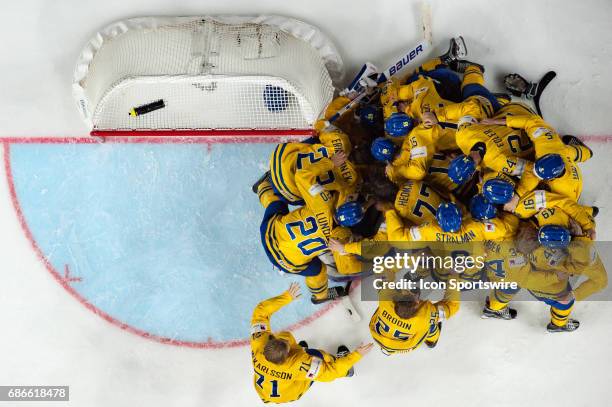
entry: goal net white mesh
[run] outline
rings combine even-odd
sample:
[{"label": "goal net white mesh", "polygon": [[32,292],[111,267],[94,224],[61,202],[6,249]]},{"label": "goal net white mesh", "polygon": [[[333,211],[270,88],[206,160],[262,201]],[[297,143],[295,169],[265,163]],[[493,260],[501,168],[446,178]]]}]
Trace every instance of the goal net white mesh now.
[{"label": "goal net white mesh", "polygon": [[333,96],[334,88],[332,78],[338,79],[342,71],[342,62],[332,44],[316,29],[302,22],[275,16],[252,17],[189,17],[133,19],[113,24],[95,36],[82,53],[77,66],[73,88],[82,115],[93,130],[174,130],[205,129],[310,129]]}]

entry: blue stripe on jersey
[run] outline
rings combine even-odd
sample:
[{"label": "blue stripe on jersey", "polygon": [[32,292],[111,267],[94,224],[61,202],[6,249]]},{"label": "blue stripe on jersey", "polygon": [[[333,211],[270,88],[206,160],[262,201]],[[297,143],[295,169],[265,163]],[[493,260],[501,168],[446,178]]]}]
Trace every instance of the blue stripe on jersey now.
[{"label": "blue stripe on jersey", "polygon": [[273,223],[277,216],[287,214],[288,212],[288,208],[286,203],[282,201],[274,201],[266,209],[260,227],[260,236],[263,249],[270,262],[276,267],[286,272],[291,272],[281,265],[273,255],[268,247],[267,240],[267,235],[268,229]]},{"label": "blue stripe on jersey", "polygon": [[270,262],[276,267],[285,272],[290,273],[290,271],[280,264],[276,257],[271,252],[267,242],[267,229],[273,220],[272,218],[267,222],[262,224],[260,228],[260,235],[263,248]]},{"label": "blue stripe on jersey", "polygon": [[287,264],[295,268],[295,271],[299,271],[303,270],[305,265],[296,265],[288,260],[282,253],[282,252],[278,247],[278,242],[275,236],[275,232],[274,227],[273,220],[271,220],[268,230],[267,234],[268,240],[270,243],[270,247],[273,251],[277,258],[280,259]]},{"label": "blue stripe on jersey", "polygon": [[[280,193],[278,186],[280,183],[278,179],[278,172],[276,166],[277,168],[276,162],[277,164],[277,154],[279,147],[280,149],[280,143],[275,149],[272,156],[272,162],[271,175],[272,183],[276,190]],[[282,193],[280,194],[284,196]]]},{"label": "blue stripe on jersey", "polygon": [[274,166],[273,170],[277,177],[277,181],[276,185],[280,192],[292,203],[296,201],[300,200],[300,197],[292,193],[285,182],[282,171],[282,156],[287,145],[286,143],[281,145],[277,146],[274,153]]}]

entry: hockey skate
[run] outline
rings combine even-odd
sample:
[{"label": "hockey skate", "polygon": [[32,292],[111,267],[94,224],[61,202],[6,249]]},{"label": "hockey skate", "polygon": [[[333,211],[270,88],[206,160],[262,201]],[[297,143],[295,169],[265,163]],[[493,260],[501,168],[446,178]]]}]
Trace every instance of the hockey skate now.
[{"label": "hockey skate", "polygon": [[252,189],[253,193],[257,194],[258,190],[260,184],[267,180],[270,180],[271,175],[270,171],[268,171],[265,173],[253,184]]},{"label": "hockey skate", "polygon": [[517,310],[507,306],[500,310],[494,310],[490,308],[489,298],[487,296],[485,305],[482,312],[481,318],[486,319],[493,318],[507,320],[511,320],[516,318],[518,314]]},{"label": "hockey skate", "polygon": [[[340,345],[337,350],[336,357],[343,357],[349,354],[350,350],[344,345]],[[354,369],[352,366],[347,373],[345,377],[352,377],[354,374]]]},{"label": "hockey skate", "polygon": [[448,51],[444,54],[440,56],[440,58],[444,64],[449,65],[453,61],[463,58],[467,57],[467,48],[464,40],[462,36],[458,36],[454,38],[451,38]]},{"label": "hockey skate", "polygon": [[579,321],[570,318],[564,326],[558,326],[553,324],[552,322],[547,325],[547,331],[551,333],[566,332],[572,332],[578,329],[580,325]]},{"label": "hockey skate", "polygon": [[328,289],[327,297],[323,298],[317,298],[313,295],[311,298],[311,302],[316,305],[321,304],[328,301],[332,301],[347,295],[348,291],[342,286],[336,286],[330,287]]}]

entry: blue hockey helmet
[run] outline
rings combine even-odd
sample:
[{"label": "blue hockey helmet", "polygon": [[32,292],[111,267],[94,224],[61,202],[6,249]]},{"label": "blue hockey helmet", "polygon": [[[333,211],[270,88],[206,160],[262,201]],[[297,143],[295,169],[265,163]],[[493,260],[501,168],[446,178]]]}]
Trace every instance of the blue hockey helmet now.
[{"label": "blue hockey helmet", "polygon": [[365,105],[360,108],[359,113],[359,120],[363,125],[371,127],[375,126],[380,119],[381,113],[380,109],[373,105]]},{"label": "blue hockey helmet", "polygon": [[570,232],[567,228],[557,225],[545,225],[539,229],[538,234],[538,239],[539,243],[546,247],[555,249],[559,249],[564,248],[568,246],[571,240],[571,236]]},{"label": "blue hockey helmet", "polygon": [[474,160],[469,156],[463,155],[459,155],[450,162],[448,170],[448,175],[451,180],[457,185],[461,185],[468,181],[472,176],[476,170],[476,166]]},{"label": "blue hockey helmet", "polygon": [[289,102],[289,94],[286,90],[281,87],[267,84],[264,89],[263,96],[265,104],[268,110],[272,112],[278,112],[286,110],[288,106]]},{"label": "blue hockey helmet", "polygon": [[401,137],[407,135],[412,129],[414,125],[414,121],[411,117],[404,113],[393,113],[390,117],[386,119],[384,124],[385,130],[390,136],[395,137]]},{"label": "blue hockey helmet", "polygon": [[458,231],[461,226],[462,220],[462,215],[461,210],[455,203],[449,202],[444,202],[439,205],[436,212],[436,218],[438,223],[444,232],[454,232]]},{"label": "blue hockey helmet", "polygon": [[349,227],[353,226],[360,222],[363,218],[365,214],[362,206],[359,202],[353,201],[349,201],[339,206],[336,210],[335,217],[338,224],[342,226]]},{"label": "blue hockey helmet", "polygon": [[397,150],[397,146],[390,140],[386,138],[382,137],[378,137],[372,142],[371,149],[371,153],[374,158],[379,161],[391,161],[395,155]]},{"label": "blue hockey helmet", "polygon": [[494,204],[505,204],[511,200],[514,194],[514,185],[507,181],[502,179],[497,178],[493,178],[486,181],[483,185],[483,193],[484,197]]},{"label": "blue hockey helmet", "polygon": [[477,220],[486,220],[494,218],[497,216],[497,210],[496,206],[492,203],[482,194],[477,194],[471,199],[469,207],[472,217]]},{"label": "blue hockey helmet", "polygon": [[534,168],[535,173],[540,179],[544,180],[548,180],[552,179],[557,178],[562,175],[565,169],[565,164],[562,158],[559,154],[547,154],[536,160]]}]

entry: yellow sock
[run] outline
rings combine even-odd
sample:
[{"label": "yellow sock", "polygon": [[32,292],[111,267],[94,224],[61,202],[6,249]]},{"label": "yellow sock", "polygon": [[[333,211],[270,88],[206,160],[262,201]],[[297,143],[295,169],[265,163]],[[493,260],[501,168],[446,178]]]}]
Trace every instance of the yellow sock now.
[{"label": "yellow sock", "polygon": [[483,73],[477,65],[469,65],[465,71],[462,83],[462,88],[470,84],[479,84],[484,86],[485,81],[484,78]]},{"label": "yellow sock", "polygon": [[327,297],[328,291],[328,284],[327,269],[325,264],[323,263],[321,271],[318,275],[314,276],[310,276],[306,277],[306,284],[310,291],[313,296],[317,299],[322,299]]},{"label": "yellow sock", "polygon": [[551,319],[552,324],[556,325],[561,327],[566,325],[570,314],[573,307],[573,306],[566,310],[561,310],[555,307],[551,307],[550,309]]}]

